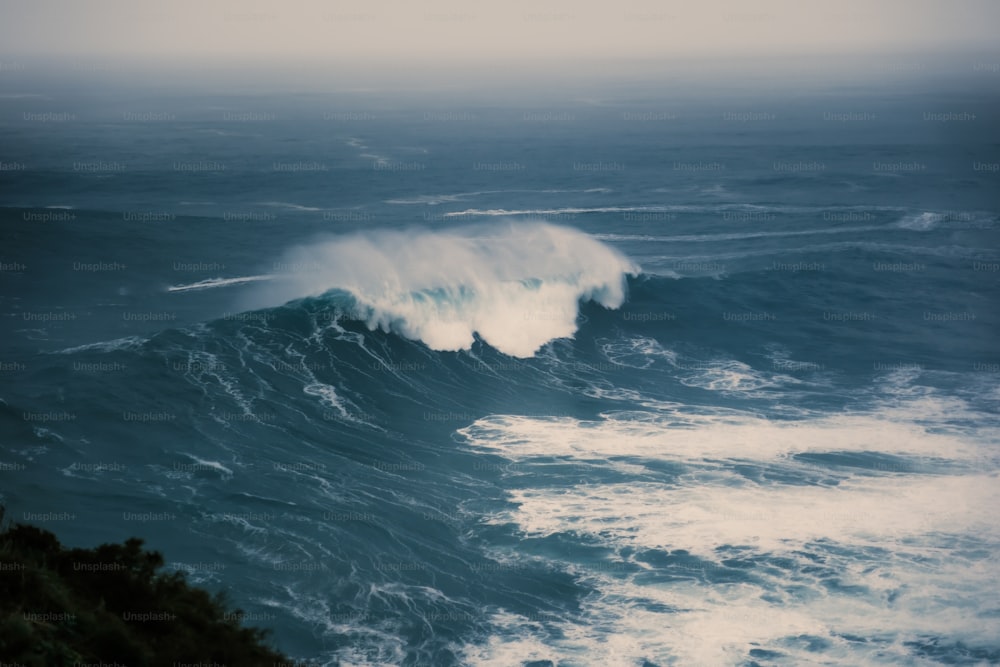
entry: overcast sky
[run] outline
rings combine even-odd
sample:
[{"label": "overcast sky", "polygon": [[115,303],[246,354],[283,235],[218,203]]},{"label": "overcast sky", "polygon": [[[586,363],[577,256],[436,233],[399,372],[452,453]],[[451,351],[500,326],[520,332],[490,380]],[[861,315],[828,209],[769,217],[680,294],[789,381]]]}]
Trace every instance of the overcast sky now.
[{"label": "overcast sky", "polygon": [[1000,24],[1000,0],[636,0],[507,0],[500,2],[433,0],[0,0],[0,53],[88,56],[197,56],[276,58],[292,57],[387,60],[421,57],[442,59],[655,57],[660,55],[709,56],[876,51],[932,51],[995,45]]}]

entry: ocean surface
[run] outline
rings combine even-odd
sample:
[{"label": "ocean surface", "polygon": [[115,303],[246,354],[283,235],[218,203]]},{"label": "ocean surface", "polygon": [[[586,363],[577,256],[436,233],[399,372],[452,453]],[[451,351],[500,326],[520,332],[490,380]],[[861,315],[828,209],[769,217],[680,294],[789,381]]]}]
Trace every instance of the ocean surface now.
[{"label": "ocean surface", "polygon": [[8,67],[0,89],[0,496],[10,518],[45,527],[74,547],[141,536],[194,582],[227,596],[287,654],[320,665],[1000,665],[1000,347],[1000,103],[997,69],[970,60],[945,77],[903,60],[853,79],[707,85],[652,75],[588,83],[582,78],[523,93],[352,87],[274,94],[264,85],[211,89],[86,77],[54,81]]}]

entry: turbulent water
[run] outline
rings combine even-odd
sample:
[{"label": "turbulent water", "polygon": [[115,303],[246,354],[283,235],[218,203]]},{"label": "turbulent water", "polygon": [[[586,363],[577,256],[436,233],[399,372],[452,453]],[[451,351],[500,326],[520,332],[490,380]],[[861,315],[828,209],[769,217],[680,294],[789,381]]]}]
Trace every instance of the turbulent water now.
[{"label": "turbulent water", "polygon": [[534,105],[451,104],[369,90],[313,96],[160,93],[144,89],[38,89],[14,79],[1,97],[3,162],[22,165],[0,172],[2,348],[0,498],[13,518],[43,525],[74,546],[141,536],[193,580],[229,597],[290,656],[330,665],[975,665],[1000,663],[1000,565],[997,310],[1000,280],[996,81],[912,81],[889,72],[890,85],[723,95],[644,95],[627,86],[579,95],[559,89]]}]

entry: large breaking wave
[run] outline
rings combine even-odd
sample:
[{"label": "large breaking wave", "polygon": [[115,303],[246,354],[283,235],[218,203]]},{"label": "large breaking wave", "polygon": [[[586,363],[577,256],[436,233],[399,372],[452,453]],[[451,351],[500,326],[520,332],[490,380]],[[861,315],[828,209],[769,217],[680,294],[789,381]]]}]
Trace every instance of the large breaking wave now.
[{"label": "large breaking wave", "polygon": [[373,330],[377,328],[421,341],[434,350],[469,349],[477,336],[503,353],[517,357],[529,357],[550,340],[572,336],[576,332],[579,303],[591,300],[607,308],[621,307],[627,295],[627,274],[638,275],[638,267],[616,250],[578,230],[539,222],[516,223],[432,230],[380,231],[328,238],[288,251],[275,266],[277,278],[260,286],[243,305],[250,308],[271,306],[300,298],[338,292],[351,295],[348,315],[362,320]]}]

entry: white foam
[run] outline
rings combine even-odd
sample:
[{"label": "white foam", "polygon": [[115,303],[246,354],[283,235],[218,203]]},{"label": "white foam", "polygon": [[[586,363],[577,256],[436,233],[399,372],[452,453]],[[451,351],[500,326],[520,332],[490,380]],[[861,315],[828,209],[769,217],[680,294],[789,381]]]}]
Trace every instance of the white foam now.
[{"label": "white foam", "polygon": [[841,227],[765,232],[750,232],[688,235],[664,236],[628,234],[596,234],[596,238],[615,241],[623,240],[634,241],[647,241],[668,243],[683,242],[711,242],[760,238],[850,233],[859,233],[873,231],[880,231],[884,228],[873,226],[864,227]]},{"label": "white foam", "polygon": [[922,212],[918,214],[913,214],[905,216],[895,224],[902,228],[919,231],[927,231],[932,229],[946,218],[944,214],[932,212]]},{"label": "white foam", "polygon": [[[501,215],[538,214],[546,211],[587,212],[670,212],[701,213],[741,215],[770,213],[815,215],[823,213],[840,212],[872,215],[874,211],[883,212],[903,212],[904,208],[892,206],[832,206],[828,207],[755,204],[718,203],[716,204],[659,204],[582,208],[510,210],[500,209],[472,209],[462,212],[454,212],[446,215],[460,216],[465,215],[482,215],[486,216]],[[653,192],[670,192],[663,189],[654,189]],[[603,190],[596,188],[584,192],[595,192]],[[869,220],[866,216],[860,220]]]},{"label": "white foam", "polygon": [[517,489],[510,492],[510,500],[519,507],[509,514],[490,518],[493,523],[515,522],[526,536],[544,536],[566,533],[586,535],[619,548],[682,549],[706,559],[716,560],[721,546],[747,547],[766,553],[793,551],[814,540],[833,540],[856,547],[891,547],[898,542],[932,532],[989,534],[1000,539],[993,515],[1000,500],[1000,475],[856,477],[834,485],[758,485],[719,470],[687,475],[686,483],[676,487],[657,483],[587,484],[568,489]]},{"label": "white foam", "polygon": [[393,199],[385,200],[387,204],[402,205],[438,205],[444,203],[454,202],[469,196],[475,196],[478,192],[467,193],[432,195],[420,195],[407,199]]},{"label": "white foam", "polygon": [[258,202],[257,205],[268,206],[278,208],[283,208],[291,210],[306,211],[314,212],[323,210],[322,208],[312,207],[294,203],[275,201],[270,201],[266,202]]},{"label": "white foam", "polygon": [[799,257],[805,254],[829,254],[850,251],[882,252],[907,256],[922,255],[937,257],[979,259],[990,256],[983,249],[964,246],[951,246],[941,245],[925,246],[901,244],[881,243],[867,241],[851,240],[836,242],[811,244],[779,251],[772,249],[744,250],[733,252],[723,252],[695,255],[688,253],[680,255],[660,255],[656,258],[661,261],[682,262],[690,264],[733,261],[747,258],[764,256],[772,259],[781,254],[792,254]]},{"label": "white foam", "polygon": [[[599,536],[616,544],[650,548],[682,548],[709,558],[722,545],[748,545],[769,551],[819,538],[839,539],[876,544],[887,535],[915,535],[931,529],[990,533],[992,508],[1000,501],[1000,480],[995,473],[972,475],[971,470],[995,470],[998,462],[974,439],[897,420],[902,414],[889,409],[883,413],[780,422],[742,415],[702,415],[681,413],[644,419],[612,417],[598,422],[506,416],[489,417],[460,430],[473,447],[490,450],[520,464],[540,456],[566,458],[594,465],[610,465],[608,459],[626,457],[632,462],[673,460],[691,465],[676,485],[635,482],[627,484],[590,484],[571,488],[513,489],[509,495],[518,508],[510,514],[494,517],[495,522],[515,521],[527,535],[545,535],[568,531]],[[874,452],[912,459],[867,470],[868,476],[851,477],[834,486],[757,485],[732,471],[730,462],[749,461],[805,470],[814,464],[791,457],[803,453]],[[897,466],[910,473],[922,469],[924,461],[952,461],[970,474],[955,477],[914,475],[884,477]]]},{"label": "white foam", "polygon": [[661,212],[669,209],[665,207],[651,206],[647,207],[639,206],[607,206],[605,207],[570,207],[527,209],[479,209],[473,208],[443,214],[443,217],[470,217],[477,216],[494,217],[560,215],[591,213],[621,213],[642,211],[647,212]]},{"label": "white foam", "polygon": [[571,336],[576,332],[579,301],[592,300],[610,309],[622,305],[626,295],[625,273],[638,273],[639,268],[615,250],[574,229],[539,223],[511,223],[431,232],[423,230],[369,232],[327,239],[291,251],[281,264],[294,269],[261,289],[248,301],[250,305],[272,305],[308,295],[318,295],[335,288],[350,292],[358,302],[353,314],[365,320],[371,329],[380,328],[423,342],[436,351],[470,349],[475,334],[500,351],[515,357],[530,357],[549,340]]},{"label": "white foam", "polygon": [[195,283],[171,286],[167,288],[167,292],[176,292],[201,290],[267,280],[271,279],[275,276],[269,275],[257,275],[255,276],[249,276],[230,278],[215,278],[203,280]]},{"label": "white foam", "polygon": [[203,459],[193,454],[186,452],[180,452],[195,462],[195,464],[203,469],[212,469],[221,473],[226,477],[231,477],[234,471],[217,461]]},{"label": "white foam", "polygon": [[106,353],[121,350],[130,350],[138,347],[145,343],[148,339],[137,336],[129,336],[108,341],[103,341],[71,347],[56,351],[55,354],[72,354],[87,351],[92,351]]},{"label": "white foam", "polygon": [[[233,400],[240,408],[244,416],[254,418],[252,399],[246,397],[243,390],[245,387],[226,365],[213,353],[203,350],[189,350],[187,363],[183,370],[183,376],[198,386],[204,388],[205,383],[214,380]],[[211,417],[220,423],[226,424],[227,420],[210,412]]]},{"label": "white foam", "polygon": [[[940,665],[939,661],[918,657],[903,642],[943,636],[975,645],[996,636],[996,619],[971,613],[965,605],[978,603],[989,609],[992,578],[998,575],[995,559],[982,568],[963,558],[935,558],[921,562],[899,554],[883,559],[837,559],[830,564],[845,584],[859,587],[842,594],[828,588],[820,578],[798,573],[791,596],[785,592],[787,572],[765,575],[756,581],[726,584],[706,584],[694,569],[688,577],[679,576],[663,586],[636,584],[636,576],[583,575],[598,591],[583,600],[580,616],[539,623],[511,613],[497,613],[492,620],[499,631],[480,645],[461,647],[468,665],[516,665],[526,658],[547,659],[557,664],[595,664],[633,667],[646,659],[658,664],[701,665],[746,665],[750,649],[773,650],[783,655],[783,663],[801,665]],[[808,649],[810,639],[826,644],[819,653]],[[804,558],[796,564],[808,569],[811,561]]]},{"label": "white foam", "polygon": [[645,369],[660,361],[664,361],[673,366],[677,363],[677,353],[670,349],[664,348],[660,342],[653,338],[641,337],[619,338],[612,340],[598,340],[604,357],[613,363],[632,368]]},{"label": "white foam", "polygon": [[[61,443],[65,442],[65,438],[58,433],[50,429],[42,427],[36,426],[32,428],[32,432],[35,437],[40,440],[55,440]],[[30,461],[32,457],[28,455],[28,450],[23,450],[17,453],[27,457]]]},{"label": "white foam", "polygon": [[473,448],[488,450],[516,461],[536,456],[559,456],[595,458],[622,456],[669,460],[776,460],[807,452],[876,452],[898,456],[928,457],[970,462],[982,460],[985,451],[975,441],[938,427],[931,430],[907,420],[932,408],[886,409],[874,414],[844,414],[813,419],[777,421],[733,411],[719,414],[697,414],[685,408],[665,409],[657,413],[629,413],[621,418],[611,417],[598,421],[581,421],[571,418],[544,418],[498,415],[481,419],[459,431]]},{"label": "white foam", "polygon": [[751,394],[765,388],[774,388],[782,385],[802,383],[796,377],[780,374],[767,374],[737,360],[718,360],[710,362],[699,362],[697,372],[680,377],[680,382],[687,386],[728,393]]},{"label": "white foam", "polygon": [[387,204],[402,205],[438,205],[444,203],[457,202],[461,200],[487,194],[500,194],[529,192],[550,194],[579,192],[588,193],[607,193],[612,191],[608,188],[589,188],[585,189],[512,189],[475,191],[449,194],[427,195],[419,195],[409,198],[398,198],[385,200]]},{"label": "white foam", "polygon": [[345,406],[343,401],[337,393],[335,388],[326,384],[315,382],[304,387],[303,392],[308,395],[316,397],[322,403],[337,410],[341,417],[348,419],[352,419],[349,412]]},{"label": "white foam", "polygon": [[[705,415],[680,406],[655,413],[625,413],[598,421],[497,416],[483,419],[460,431],[472,447],[498,454],[518,464],[508,494],[512,508],[486,518],[492,524],[514,524],[525,539],[561,535],[606,548],[614,555],[602,565],[553,561],[590,589],[579,612],[535,620],[504,612],[493,616],[496,632],[480,644],[459,647],[468,664],[479,665],[515,664],[530,658],[568,664],[636,665],[647,659],[657,664],[712,665],[745,664],[753,648],[779,652],[788,664],[819,665],[939,664],[919,657],[907,643],[936,638],[979,646],[998,637],[997,605],[993,591],[1000,572],[1000,527],[994,517],[1000,502],[1000,463],[995,432],[949,426],[954,414],[970,416],[968,408],[924,394],[864,414],[824,416],[780,423],[734,411]],[[532,486],[531,469],[554,458],[629,474],[631,481]],[[906,458],[901,467],[839,470],[793,455],[801,453],[873,452]],[[681,464],[672,480],[660,482],[633,469],[653,461]],[[736,463],[758,465],[765,474],[747,477]],[[735,567],[729,558],[754,564],[750,570]],[[504,546],[498,559],[518,555]],[[809,649],[811,639],[824,644],[819,652]]]}]

